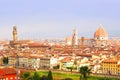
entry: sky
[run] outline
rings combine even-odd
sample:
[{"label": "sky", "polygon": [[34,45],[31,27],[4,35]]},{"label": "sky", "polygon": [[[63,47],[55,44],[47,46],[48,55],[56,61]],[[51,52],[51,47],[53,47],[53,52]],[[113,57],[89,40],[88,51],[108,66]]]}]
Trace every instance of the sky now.
[{"label": "sky", "polygon": [[88,37],[93,37],[94,33],[101,23],[102,24],[104,28],[108,33],[110,38],[111,37],[120,37],[120,0],[0,0],[0,39],[12,39],[12,34],[13,26],[17,26],[18,33],[19,39],[34,39],[53,38],[64,38],[67,36],[72,36],[72,33],[74,28],[78,29],[78,36],[81,37],[81,36]]}]

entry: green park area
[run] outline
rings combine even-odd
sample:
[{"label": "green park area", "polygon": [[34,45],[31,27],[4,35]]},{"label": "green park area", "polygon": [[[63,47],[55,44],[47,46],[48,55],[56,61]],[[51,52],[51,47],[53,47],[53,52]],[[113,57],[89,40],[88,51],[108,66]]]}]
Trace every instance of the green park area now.
[{"label": "green park area", "polygon": [[[89,76],[88,75],[86,79],[80,78],[80,76],[83,76],[79,73],[75,73],[67,72],[53,71],[45,71],[47,70],[43,71],[45,70],[39,70],[41,71],[37,71],[37,75],[38,74],[36,77],[35,74],[36,72],[30,72],[30,76],[35,76],[35,77],[36,79],[29,79],[29,78],[26,80],[36,80],[39,75],[39,78],[41,78],[37,80],[39,80],[120,80],[119,78],[111,78],[103,76],[104,77],[96,76],[94,74],[94,77],[91,73]],[[47,79],[49,72],[51,72],[52,79],[48,78]],[[27,79],[22,79],[25,80]]]}]

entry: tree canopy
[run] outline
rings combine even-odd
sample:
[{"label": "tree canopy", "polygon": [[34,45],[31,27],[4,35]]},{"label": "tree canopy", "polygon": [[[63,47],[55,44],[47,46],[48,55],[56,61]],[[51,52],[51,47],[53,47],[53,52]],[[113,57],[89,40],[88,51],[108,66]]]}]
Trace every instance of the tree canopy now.
[{"label": "tree canopy", "polygon": [[21,76],[19,76],[23,79],[21,80],[31,80],[31,77],[30,72],[24,72],[24,74],[23,72]]},{"label": "tree canopy", "polygon": [[88,66],[84,66],[80,67],[79,73],[80,72],[81,73],[83,80],[85,79],[86,80],[88,75],[91,73],[91,69],[88,68]]}]

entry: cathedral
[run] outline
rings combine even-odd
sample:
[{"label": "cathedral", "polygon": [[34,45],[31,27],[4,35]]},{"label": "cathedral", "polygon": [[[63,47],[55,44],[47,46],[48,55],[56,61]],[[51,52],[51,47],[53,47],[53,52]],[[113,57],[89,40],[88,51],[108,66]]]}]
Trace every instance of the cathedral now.
[{"label": "cathedral", "polygon": [[98,28],[95,32],[94,34],[94,38],[79,37],[78,36],[78,32],[76,28],[75,30],[74,28],[72,37],[66,37],[66,45],[70,45],[74,48],[78,48],[78,47],[82,48],[87,47],[98,47],[103,48],[107,46],[108,46],[108,34],[105,30],[101,24],[100,24]]},{"label": "cathedral", "polygon": [[97,47],[106,47],[107,46],[108,38],[108,34],[107,33],[101,24],[100,24],[98,29],[95,31],[94,35],[94,39],[95,43],[94,46]]}]

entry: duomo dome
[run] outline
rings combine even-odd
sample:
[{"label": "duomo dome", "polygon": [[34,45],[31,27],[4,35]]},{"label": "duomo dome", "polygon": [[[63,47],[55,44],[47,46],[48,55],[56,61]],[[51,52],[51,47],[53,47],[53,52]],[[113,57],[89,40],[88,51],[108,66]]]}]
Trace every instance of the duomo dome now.
[{"label": "duomo dome", "polygon": [[103,28],[101,24],[94,34],[94,39],[97,40],[108,40],[108,35],[104,28]]}]

